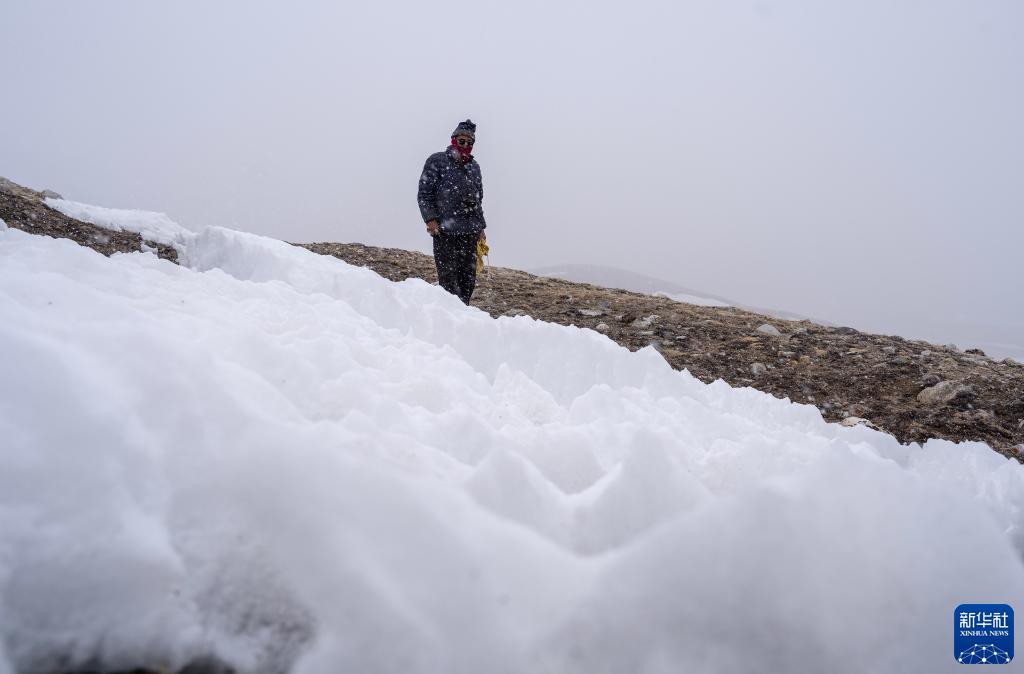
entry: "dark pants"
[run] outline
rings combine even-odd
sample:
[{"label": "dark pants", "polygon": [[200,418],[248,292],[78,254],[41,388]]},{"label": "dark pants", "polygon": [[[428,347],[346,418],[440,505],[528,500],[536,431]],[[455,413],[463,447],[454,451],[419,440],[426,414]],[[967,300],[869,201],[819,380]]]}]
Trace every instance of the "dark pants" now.
[{"label": "dark pants", "polygon": [[477,257],[476,252],[479,234],[449,234],[441,233],[433,237],[433,250],[439,284],[447,291],[459,297],[465,304],[469,304],[475,286]]}]

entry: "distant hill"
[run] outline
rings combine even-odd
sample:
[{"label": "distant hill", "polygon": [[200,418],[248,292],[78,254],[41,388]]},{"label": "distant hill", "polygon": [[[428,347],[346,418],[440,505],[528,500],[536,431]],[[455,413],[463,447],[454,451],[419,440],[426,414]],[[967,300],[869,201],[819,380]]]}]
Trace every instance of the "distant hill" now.
[{"label": "distant hill", "polygon": [[748,305],[725,297],[700,290],[695,290],[667,280],[612,266],[588,264],[565,264],[529,269],[530,273],[572,281],[648,294],[665,296],[676,301],[703,306],[731,306],[785,320],[796,321],[806,320],[825,326],[834,325],[828,322],[789,311]]}]

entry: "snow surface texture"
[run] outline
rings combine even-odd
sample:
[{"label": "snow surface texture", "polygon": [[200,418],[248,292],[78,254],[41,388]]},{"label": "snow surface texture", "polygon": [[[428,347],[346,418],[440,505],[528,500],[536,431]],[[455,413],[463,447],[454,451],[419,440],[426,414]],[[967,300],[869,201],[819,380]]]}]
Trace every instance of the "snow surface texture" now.
[{"label": "snow surface texture", "polygon": [[103,227],[121,231],[132,231],[141,234],[144,240],[179,247],[193,234],[163,213],[138,210],[105,208],[61,199],[48,198],[44,201],[49,207],[69,217]]},{"label": "snow surface texture", "polygon": [[1024,468],[979,444],[905,447],[872,429],[825,424],[815,409],[673,371],[651,348],[631,353],[595,332],[519,318],[494,318],[417,279],[394,284],[367,270],[255,235],[215,228],[180,236],[183,267],[140,253],[106,258],[74,243],[5,230],[0,237],[0,672],[69,669],[89,662],[113,668],[157,663],[174,668],[199,655],[216,654],[244,672],[646,673],[709,672],[953,672],[950,620],[957,604],[986,601],[1024,605]]}]

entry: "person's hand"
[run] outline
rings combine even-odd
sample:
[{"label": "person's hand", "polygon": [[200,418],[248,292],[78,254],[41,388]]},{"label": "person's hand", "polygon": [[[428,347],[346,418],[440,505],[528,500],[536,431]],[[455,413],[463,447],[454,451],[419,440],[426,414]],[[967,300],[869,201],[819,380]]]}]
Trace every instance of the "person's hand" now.
[{"label": "person's hand", "polygon": [[426,229],[428,233],[432,236],[437,236],[439,233],[438,223],[437,220],[431,220],[426,223]]}]

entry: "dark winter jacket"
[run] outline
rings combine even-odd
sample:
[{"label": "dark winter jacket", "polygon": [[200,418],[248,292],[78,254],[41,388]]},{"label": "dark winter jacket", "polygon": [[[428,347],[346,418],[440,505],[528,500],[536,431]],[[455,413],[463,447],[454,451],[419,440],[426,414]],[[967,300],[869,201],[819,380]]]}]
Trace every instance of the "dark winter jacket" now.
[{"label": "dark winter jacket", "polygon": [[472,158],[467,162],[461,161],[453,147],[434,154],[427,159],[419,182],[418,203],[424,223],[436,219],[442,232],[453,234],[469,234],[478,233],[486,227],[482,208],[483,188],[479,164]]}]

